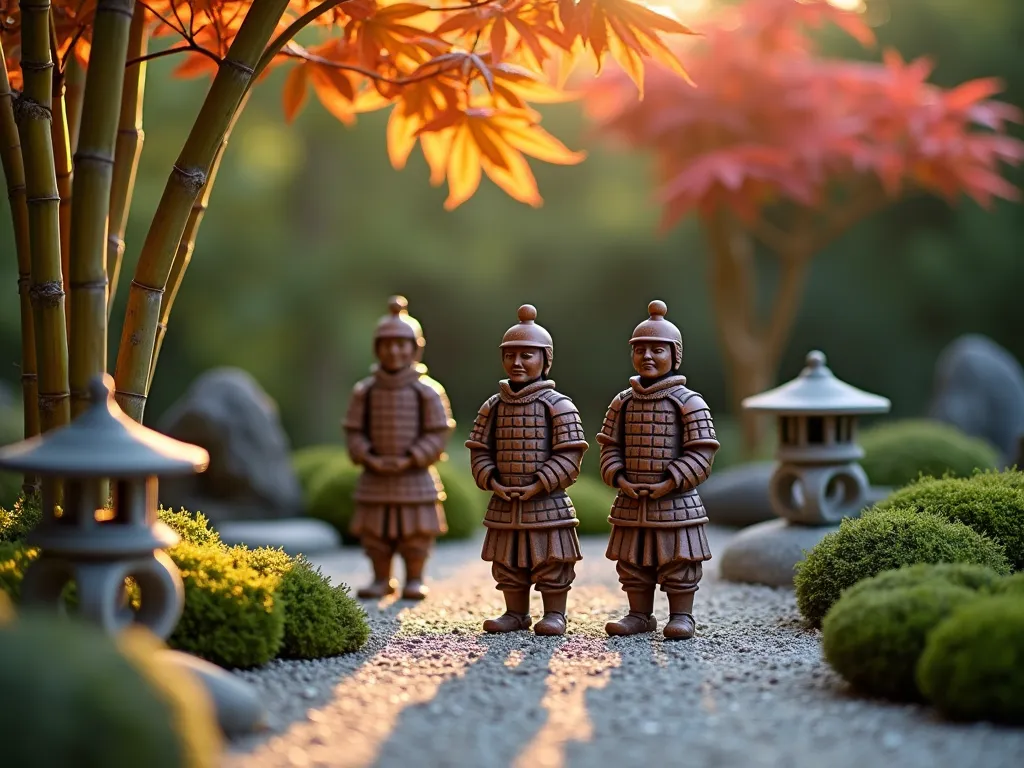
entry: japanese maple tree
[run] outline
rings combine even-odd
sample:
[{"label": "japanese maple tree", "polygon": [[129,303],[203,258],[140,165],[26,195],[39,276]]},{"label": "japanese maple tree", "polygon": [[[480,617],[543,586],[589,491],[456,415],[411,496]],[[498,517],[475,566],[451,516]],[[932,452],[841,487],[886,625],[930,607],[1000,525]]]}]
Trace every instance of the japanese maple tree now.
[{"label": "japanese maple tree", "polygon": [[[542,202],[526,157],[568,165],[584,159],[541,128],[539,115],[530,105],[567,99],[562,83],[580,57],[593,57],[599,67],[609,53],[640,84],[644,59],[653,58],[678,77],[684,70],[661,36],[690,33],[686,27],[631,0],[437,0],[398,3],[394,0],[150,0],[0,0],[0,139],[14,225],[21,300],[26,437],[62,425],[87,406],[89,378],[106,370],[107,325],[124,253],[124,236],[142,140],[142,99],[148,59],[180,56],[179,77],[212,76],[208,93],[168,179],[132,277],[114,375],[118,404],[140,422],[174,297],[187,267],[225,145],[253,85],[276,67],[287,68],[282,100],[286,119],[293,119],[312,94],[340,121],[351,124],[361,112],[391,108],[387,134],[391,162],[400,169],[418,142],[430,167],[432,184],[448,183],[448,210],[472,197],[484,174],[515,199],[534,206]],[[319,31],[319,38],[299,45],[296,35],[307,28]],[[84,73],[84,87],[64,88],[66,78]]]},{"label": "japanese maple tree", "polygon": [[[747,0],[710,20],[685,57],[694,86],[663,67],[649,67],[644,78],[645,99],[638,101],[631,91],[629,73],[609,71],[587,90],[587,109],[601,132],[654,152],[658,164],[658,198],[663,206],[663,228],[670,228],[690,212],[698,216],[709,247],[711,293],[734,413],[741,414],[741,399],[772,386],[800,304],[806,278],[814,255],[858,221],[907,193],[930,192],[954,201],[963,193],[986,207],[997,197],[1016,200],[1020,193],[1000,175],[1001,162],[1018,163],[1024,155],[1024,144],[1005,134],[1008,121],[1021,122],[1019,110],[990,98],[1002,89],[995,79],[979,79],[947,91],[928,83],[931,66],[927,59],[906,63],[893,51],[885,51],[882,63],[827,59],[817,52],[809,31],[832,22],[868,47],[875,39],[858,14],[841,10],[823,0]],[[754,260],[755,248],[773,255],[779,277],[768,317],[759,316],[757,300],[759,277]],[[744,450],[748,456],[761,444],[763,423],[743,413]]]}]

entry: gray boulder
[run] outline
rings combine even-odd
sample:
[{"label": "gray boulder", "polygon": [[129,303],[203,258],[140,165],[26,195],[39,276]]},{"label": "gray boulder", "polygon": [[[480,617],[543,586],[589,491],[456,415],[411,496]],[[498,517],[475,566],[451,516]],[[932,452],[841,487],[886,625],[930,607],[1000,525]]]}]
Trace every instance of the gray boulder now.
[{"label": "gray boulder", "polygon": [[948,345],[941,354],[936,365],[933,395],[928,415],[932,418],[951,424],[967,434],[987,440],[1001,452],[1003,463],[1010,464],[1016,459],[1020,439],[1024,432],[1024,370],[1019,362],[1004,348],[983,335],[969,334],[958,338]]},{"label": "gray boulder", "polygon": [[774,470],[775,461],[747,463],[712,472],[711,476],[699,486],[698,491],[712,524],[725,526],[745,526],[775,519],[768,495],[769,481]]},{"label": "gray boulder", "polygon": [[166,413],[156,428],[173,438],[201,446],[210,453],[210,466],[206,472],[194,476],[161,479],[160,501],[166,507],[200,511],[215,524],[231,520],[279,519],[299,516],[303,512],[301,490],[291,464],[290,443],[281,425],[276,404],[247,371],[231,368],[217,368],[204,373]]}]

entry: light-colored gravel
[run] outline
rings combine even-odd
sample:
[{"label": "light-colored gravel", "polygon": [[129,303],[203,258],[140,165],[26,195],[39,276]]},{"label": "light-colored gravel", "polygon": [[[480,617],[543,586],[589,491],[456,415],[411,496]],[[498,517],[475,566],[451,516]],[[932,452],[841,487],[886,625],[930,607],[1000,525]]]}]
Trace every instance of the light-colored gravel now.
[{"label": "light-colored gravel", "polygon": [[[614,564],[603,558],[604,540],[585,540],[584,557],[569,603],[570,629],[563,638],[538,638],[531,631],[492,637],[479,630],[483,619],[501,612],[503,604],[479,555],[479,541],[440,545],[430,567],[433,594],[427,602],[367,604],[374,635],[360,654],[312,662],[278,662],[243,676],[260,688],[271,711],[273,732],[234,744],[224,768],[268,768],[280,766],[342,766],[514,768],[695,766],[701,768],[866,768],[870,766],[992,768],[1024,765],[1024,730],[944,723],[926,708],[866,701],[852,696],[822,660],[818,635],[802,629],[791,590],[730,584],[717,579],[714,559],[708,565],[695,608],[699,635],[691,641],[667,642],[656,635],[609,639],[602,630],[607,619],[620,616],[626,603],[615,579]],[[369,572],[357,549],[315,559],[331,577],[358,586]],[[711,529],[712,551],[720,551],[729,534]],[[657,615],[662,626],[668,610],[660,592]],[[540,616],[540,598],[534,597],[534,616]]]}]

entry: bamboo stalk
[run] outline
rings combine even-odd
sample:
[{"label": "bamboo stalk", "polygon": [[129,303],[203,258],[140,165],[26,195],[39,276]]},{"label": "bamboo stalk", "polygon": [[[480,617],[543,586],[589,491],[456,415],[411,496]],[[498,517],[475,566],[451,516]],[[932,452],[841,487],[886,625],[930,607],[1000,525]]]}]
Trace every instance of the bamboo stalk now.
[{"label": "bamboo stalk", "polygon": [[50,124],[51,119],[53,62],[51,58],[49,20],[50,0],[22,0],[22,64],[24,91],[17,107],[18,124],[24,163],[31,249],[31,286],[29,292],[33,310],[38,370],[38,402],[41,431],[45,432],[69,423],[68,364],[63,281],[61,269],[59,199]]},{"label": "bamboo stalk", "polygon": [[60,198],[59,211],[62,277],[65,296],[65,320],[70,334],[69,288],[68,283],[70,271],[70,243],[73,169],[65,97],[64,75],[60,70],[55,22],[51,12],[49,17],[51,58],[53,62],[52,75],[51,139],[53,144],[53,150],[58,194]]},{"label": "bamboo stalk", "polygon": [[190,262],[194,251],[197,234],[208,206],[210,195],[232,131],[251,93],[251,89],[246,94],[218,151],[206,182],[190,213],[183,236],[176,253],[168,279],[167,286],[162,298],[160,316],[154,348],[147,391],[151,388],[156,366],[166,333],[171,310],[185,273]]},{"label": "bamboo stalk", "polygon": [[[144,140],[142,124],[144,93],[147,66],[144,60],[133,65],[125,71],[116,144],[114,170],[110,200],[110,220],[107,247],[107,271],[109,284],[107,310],[108,324],[115,299],[125,247],[124,241],[139,160]],[[145,55],[148,44],[147,10],[142,4],[136,4],[133,12],[126,61],[137,59]]]},{"label": "bamboo stalk", "polygon": [[121,408],[136,421],[142,421],[147,396],[162,298],[179,245],[194,204],[208,176],[218,150],[253,79],[254,70],[288,4],[288,0],[254,0],[240,26],[239,31],[220,65],[188,138],[169,178],[146,238],[130,289],[115,371],[116,398]]},{"label": "bamboo stalk", "polygon": [[[28,438],[39,434],[39,417],[34,326],[29,291],[31,276],[31,257],[28,210],[26,199],[25,175],[19,135],[14,115],[14,95],[10,85],[2,43],[0,40],[0,155],[6,180],[13,225],[18,271],[18,287],[21,315],[21,376],[23,399],[24,437]],[[26,473],[23,485],[24,492],[27,496],[37,488],[38,478]]]},{"label": "bamboo stalk", "polygon": [[75,156],[73,190],[75,201],[71,225],[71,270],[69,281],[72,297],[69,353],[70,369],[71,414],[73,418],[90,406],[89,382],[96,375],[105,373],[107,368],[107,278],[106,248],[115,148],[134,0],[98,0],[93,29],[91,57],[86,76],[79,145]]},{"label": "bamboo stalk", "polygon": [[65,68],[65,99],[70,147],[73,156],[77,149],[79,132],[81,120],[82,103],[84,96],[85,70],[74,55],[71,49],[68,54],[68,62]]}]

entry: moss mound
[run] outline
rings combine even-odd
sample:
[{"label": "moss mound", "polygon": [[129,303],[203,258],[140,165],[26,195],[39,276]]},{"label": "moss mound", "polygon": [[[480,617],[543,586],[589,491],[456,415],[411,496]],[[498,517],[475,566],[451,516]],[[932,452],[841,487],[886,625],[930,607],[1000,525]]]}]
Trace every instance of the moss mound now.
[{"label": "moss mound", "polygon": [[355,651],[364,645],[369,636],[369,628],[363,608],[350,594],[347,585],[331,585],[329,579],[302,557],[292,558],[281,550],[266,548],[249,550],[235,547],[236,555],[245,560],[256,572],[280,580],[277,596],[284,602],[285,616],[283,640],[278,656],[282,658],[309,659],[334,656]]},{"label": "moss mound", "polygon": [[1017,595],[1004,595],[979,600],[958,610],[935,628],[929,637],[917,668],[917,682],[922,693],[947,717],[960,720],[985,720],[1024,725],[1024,599]]},{"label": "moss mound", "polygon": [[1019,572],[1010,576],[998,580],[991,585],[988,591],[994,595],[1016,595],[1024,600],[1024,572]]},{"label": "moss mound", "polygon": [[823,538],[796,567],[795,585],[798,606],[803,616],[814,626],[820,626],[821,621],[843,591],[861,580],[889,570],[916,563],[970,563],[987,566],[1001,574],[1008,574],[1009,567],[1000,545],[959,522],[951,522],[931,513],[920,513],[910,508],[893,508],[842,521],[840,529]]},{"label": "moss mound", "polygon": [[858,441],[866,453],[861,463],[873,485],[900,487],[915,480],[921,475],[939,478],[947,475],[955,477],[969,477],[977,469],[988,469],[998,467],[999,457],[997,450],[985,441],[968,435],[953,426],[938,421],[925,419],[908,419],[883,423],[863,430]]},{"label": "moss mound", "polygon": [[300,485],[305,493],[313,477],[322,468],[328,464],[338,462],[350,463],[344,446],[333,444],[321,444],[300,449],[292,453],[292,465]]},{"label": "moss mound", "polygon": [[6,700],[18,705],[6,707],[0,725],[5,765],[74,766],[78,768],[201,768],[217,766],[221,740],[210,700],[195,680],[168,666],[158,651],[163,646],[144,630],[131,629],[115,641],[89,625],[48,617],[23,615],[0,626],[0,687]]},{"label": "moss mound", "polygon": [[[266,548],[251,550],[241,547],[227,548],[202,514],[161,510],[160,519],[178,533],[183,541],[167,551],[180,570],[185,588],[184,613],[167,644],[226,667],[244,668],[262,665],[274,657],[297,658],[317,658],[355,651],[365,643],[370,633],[365,614],[343,584],[335,586],[305,559],[294,559],[282,551]],[[0,543],[0,589],[17,601],[24,572],[38,552],[20,542]],[[139,597],[133,584],[129,584],[129,594],[136,607]],[[74,603],[73,590],[69,590],[69,605]]]},{"label": "moss mound", "polygon": [[572,500],[579,522],[577,530],[579,535],[608,535],[611,529],[608,518],[616,492],[594,477],[581,475],[575,484],[568,489],[567,493]]},{"label": "moss mound", "polygon": [[[304,450],[304,455],[292,461],[304,466],[299,474],[309,516],[329,523],[337,529],[346,543],[352,544],[358,541],[348,533],[354,510],[353,494],[362,469],[351,462],[341,446],[315,446]],[[471,537],[478,531],[486,508],[486,496],[476,488],[468,469],[446,461],[435,465],[445,489],[444,507],[449,529],[443,538],[459,539]]]},{"label": "moss mound", "polygon": [[225,548],[182,543],[170,549],[169,553],[181,572],[185,588],[185,610],[168,642],[170,646],[227,667],[246,668],[263,665],[276,656],[282,644],[285,623],[284,602],[275,595],[280,579],[274,576],[260,574]]},{"label": "moss mound", "polygon": [[962,522],[976,531],[987,535],[1004,546],[1007,558],[1015,570],[1024,568],[1024,484],[1019,484],[1018,477],[1021,473],[992,473],[969,478],[922,479],[896,491],[866,514],[870,515],[878,511],[897,507],[935,514],[949,520]]},{"label": "moss mound", "polygon": [[883,591],[908,588],[931,584],[944,584],[968,589],[972,591],[987,592],[1001,582],[1006,581],[1008,577],[1002,576],[990,567],[967,563],[920,563],[891,570],[884,571],[874,576],[861,580],[842,592],[841,599],[868,591]]},{"label": "moss mound", "polygon": [[907,587],[878,590],[863,590],[856,594],[845,594],[838,600],[825,617],[822,624],[824,655],[829,664],[856,689],[867,694],[900,701],[915,701],[921,698],[915,679],[916,667],[930,631],[947,618],[958,607],[979,597],[975,591],[941,582]]}]

